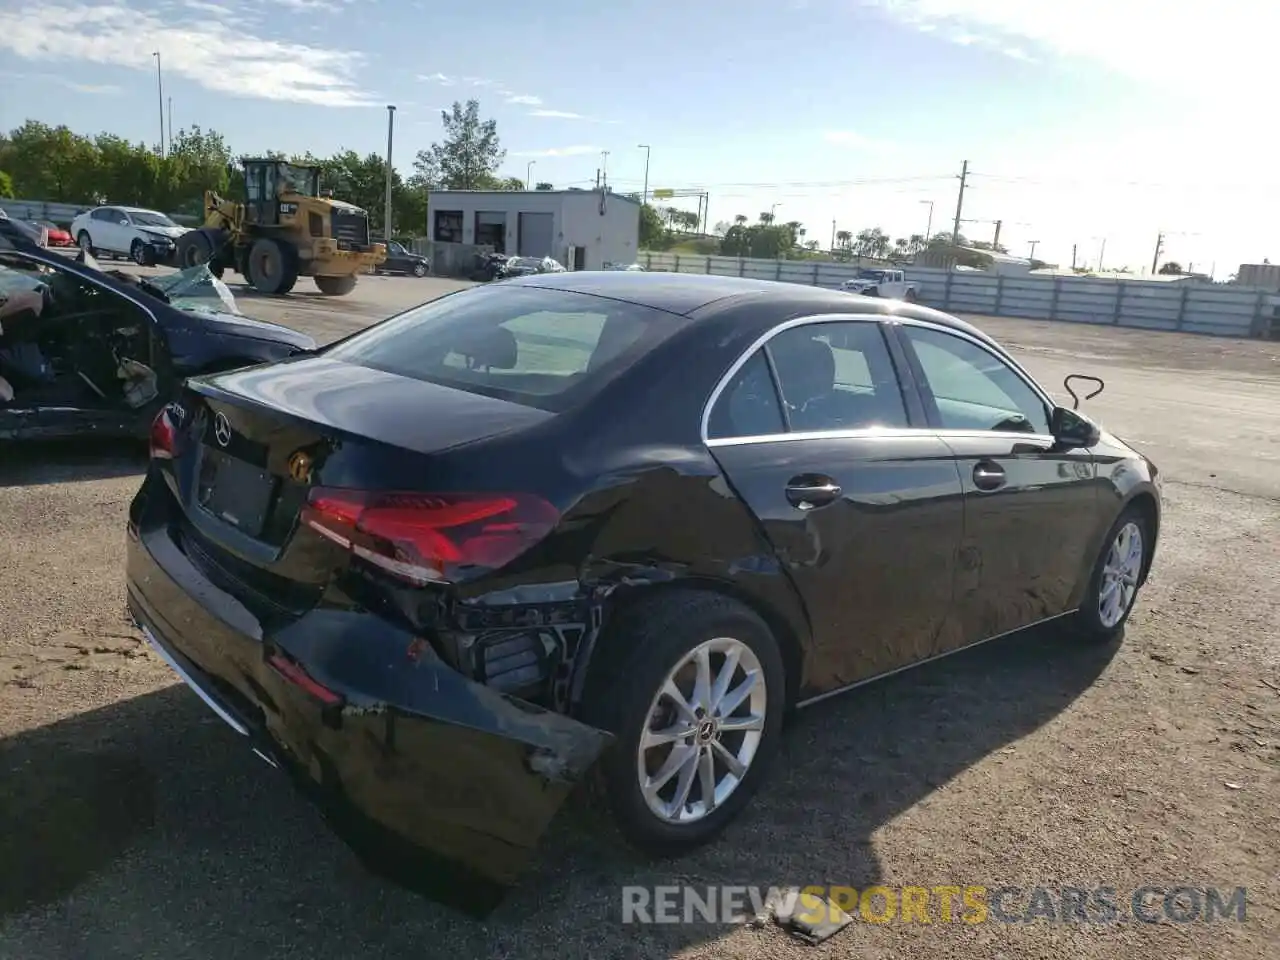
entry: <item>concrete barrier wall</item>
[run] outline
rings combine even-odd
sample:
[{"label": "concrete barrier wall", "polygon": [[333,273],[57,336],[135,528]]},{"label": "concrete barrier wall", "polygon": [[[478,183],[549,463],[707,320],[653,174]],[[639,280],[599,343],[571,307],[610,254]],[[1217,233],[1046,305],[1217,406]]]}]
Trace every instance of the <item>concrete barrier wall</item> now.
[{"label": "concrete barrier wall", "polygon": [[[948,312],[1100,324],[1235,337],[1280,338],[1280,300],[1260,289],[1236,285],[1060,276],[1015,276],[906,266],[906,278],[916,284],[920,302]],[[857,274],[858,266],[824,261],[785,261],[663,253],[642,251],[638,258],[649,270],[745,277],[833,288]]]}]

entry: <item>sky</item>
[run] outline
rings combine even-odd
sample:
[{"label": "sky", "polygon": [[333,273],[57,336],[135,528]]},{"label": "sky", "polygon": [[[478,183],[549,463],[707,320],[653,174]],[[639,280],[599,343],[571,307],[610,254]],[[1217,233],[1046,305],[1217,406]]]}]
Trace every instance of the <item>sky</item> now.
[{"label": "sky", "polygon": [[798,220],[825,248],[834,229],[882,228],[895,237],[952,227],[963,161],[970,167],[960,230],[972,239],[992,239],[997,219],[1009,252],[1057,263],[1086,265],[1149,271],[1157,236],[1164,233],[1164,258],[1225,278],[1241,263],[1280,258],[1273,223],[1278,188],[1270,99],[1280,5],[1234,0],[1209,5],[1148,0],[724,0],[486,5],[418,0],[0,0],[0,129],[31,119],[156,143],[161,122],[155,51],[177,129],[193,124],[220,131],[236,153],[386,151],[387,103],[397,106],[393,161],[406,174],[417,151],[441,138],[440,109],[475,97],[508,151],[501,173],[566,186],[590,186],[601,166],[616,191],[642,190],[649,144],[649,187],[707,191],[710,223],[775,209],[779,221]]}]

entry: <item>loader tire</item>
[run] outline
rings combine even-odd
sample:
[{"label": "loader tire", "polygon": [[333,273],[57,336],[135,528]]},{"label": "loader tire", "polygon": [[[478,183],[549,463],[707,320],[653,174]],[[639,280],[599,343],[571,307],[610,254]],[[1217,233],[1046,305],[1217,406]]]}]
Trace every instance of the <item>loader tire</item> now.
[{"label": "loader tire", "polygon": [[212,243],[208,235],[198,230],[193,230],[181,236],[178,241],[175,253],[175,260],[179,269],[189,269],[210,261],[213,257],[214,251]]},{"label": "loader tire", "polygon": [[355,287],[357,283],[357,278],[354,274],[347,276],[318,276],[314,278],[315,283],[322,295],[329,296],[341,296],[349,294]]},{"label": "loader tire", "polygon": [[298,267],[296,255],[292,248],[268,237],[261,237],[254,242],[249,252],[247,278],[254,289],[260,293],[271,295],[285,294],[292,289],[297,279]]}]

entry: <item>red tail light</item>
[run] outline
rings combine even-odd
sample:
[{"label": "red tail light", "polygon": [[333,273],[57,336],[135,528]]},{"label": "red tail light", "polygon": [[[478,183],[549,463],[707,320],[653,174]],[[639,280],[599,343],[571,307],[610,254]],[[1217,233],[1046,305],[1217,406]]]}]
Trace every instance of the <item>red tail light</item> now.
[{"label": "red tail light", "polygon": [[447,579],[449,572],[464,567],[498,568],[507,564],[548,534],[559,519],[557,510],[539,497],[521,493],[486,494],[456,493],[371,492],[332,488],[313,488],[302,512],[303,523],[395,577],[419,585]]},{"label": "red tail light", "polygon": [[153,459],[173,459],[176,436],[176,428],[170,416],[168,405],[157,414],[153,421],[150,430],[150,454]]}]

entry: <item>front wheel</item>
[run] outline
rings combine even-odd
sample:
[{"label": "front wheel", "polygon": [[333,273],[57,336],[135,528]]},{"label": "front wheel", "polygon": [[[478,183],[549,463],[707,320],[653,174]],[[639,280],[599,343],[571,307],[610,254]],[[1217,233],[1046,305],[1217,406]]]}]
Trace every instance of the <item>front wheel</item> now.
[{"label": "front wheel", "polygon": [[427,272],[427,265],[419,262],[414,265],[412,272],[415,277],[422,278],[426,276]]},{"label": "front wheel", "polygon": [[139,239],[135,239],[132,243],[130,249],[130,258],[136,264],[140,266],[149,266],[154,264],[154,258],[149,247]]},{"label": "front wheel", "polygon": [[1142,580],[1151,547],[1149,523],[1141,511],[1131,506],[1122,512],[1109,531],[1091,577],[1089,588],[1077,616],[1077,624],[1086,639],[1105,642],[1113,638],[1122,631],[1131,613],[1142,585]]},{"label": "front wheel", "polygon": [[910,289],[905,292],[904,297],[905,302],[910,303],[917,303],[918,297],[915,291]]},{"label": "front wheel", "polygon": [[89,233],[82,229],[77,236],[77,244],[82,251],[90,256],[95,256],[97,251],[93,246],[91,240]]},{"label": "front wheel", "polygon": [[318,276],[313,279],[320,293],[326,296],[340,296],[348,294],[354,289],[357,283],[357,278],[353,275],[348,276]]},{"label": "front wheel", "polygon": [[679,590],[654,597],[625,612],[625,622],[597,653],[582,704],[582,720],[615,733],[617,741],[601,763],[604,788],[620,832],[633,846],[650,855],[667,856],[685,853],[712,840],[736,817],[759,787],[778,745],[786,695],[785,673],[779,646],[764,622],[746,606],[717,594]]}]

